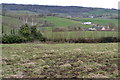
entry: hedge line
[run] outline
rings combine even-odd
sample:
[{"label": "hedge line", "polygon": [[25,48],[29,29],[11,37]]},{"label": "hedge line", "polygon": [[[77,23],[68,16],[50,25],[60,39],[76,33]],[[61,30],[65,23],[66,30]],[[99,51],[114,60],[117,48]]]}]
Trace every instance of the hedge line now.
[{"label": "hedge line", "polygon": [[120,38],[119,40],[117,37],[101,37],[103,38],[93,39],[85,38],[71,39],[47,39],[46,41],[54,42],[59,43],[105,43],[116,42],[120,42]]},{"label": "hedge line", "polygon": [[[119,39],[115,37],[105,37],[97,39],[82,39],[84,38],[80,39],[81,38],[77,39],[47,39],[43,37],[44,38],[40,38],[39,41],[44,42],[48,42],[61,43],[105,43],[116,42],[120,42],[120,39]],[[17,43],[22,43],[31,42],[35,41],[33,37],[30,37],[26,38],[22,36],[16,35],[4,35],[2,38],[2,39],[1,43],[5,44],[8,43],[6,44]]]}]

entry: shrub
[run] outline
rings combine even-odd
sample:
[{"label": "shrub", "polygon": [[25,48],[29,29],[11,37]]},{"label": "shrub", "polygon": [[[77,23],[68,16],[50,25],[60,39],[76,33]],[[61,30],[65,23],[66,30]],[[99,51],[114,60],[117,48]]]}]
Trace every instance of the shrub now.
[{"label": "shrub", "polygon": [[2,36],[0,36],[0,43],[2,43]]},{"label": "shrub", "polygon": [[103,37],[102,39],[101,37],[101,42],[107,43],[108,42],[117,42],[119,40],[115,37]]},{"label": "shrub", "polygon": [[28,40],[26,38],[16,35],[3,35],[2,38],[2,43],[17,43],[26,42]]},{"label": "shrub", "polygon": [[31,35],[31,31],[27,24],[26,24],[22,26],[21,25],[19,32],[20,35],[25,37],[29,37]]},{"label": "shrub", "polygon": [[32,37],[36,38],[37,32],[36,26],[32,26],[31,28],[30,26],[31,35]]},{"label": "shrub", "polygon": [[22,26],[19,31],[20,35],[26,38],[28,42],[29,41],[37,40],[41,41],[45,41],[45,39],[42,35],[40,31],[37,30],[36,26],[28,27],[28,25],[26,24]]},{"label": "shrub", "polygon": [[40,31],[37,31],[35,37],[37,39],[40,41],[41,41],[45,42],[46,38],[45,40],[45,36],[44,38],[42,34]]}]

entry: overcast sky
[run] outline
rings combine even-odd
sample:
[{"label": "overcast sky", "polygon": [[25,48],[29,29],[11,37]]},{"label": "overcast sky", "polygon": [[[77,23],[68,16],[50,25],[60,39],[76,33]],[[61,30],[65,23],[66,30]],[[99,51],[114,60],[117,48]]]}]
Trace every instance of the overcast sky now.
[{"label": "overcast sky", "polygon": [[118,3],[120,0],[0,0],[0,3],[10,3],[25,4],[32,4],[47,5],[54,5],[69,6],[79,6],[88,7],[92,7],[107,8],[114,8],[118,9]]}]

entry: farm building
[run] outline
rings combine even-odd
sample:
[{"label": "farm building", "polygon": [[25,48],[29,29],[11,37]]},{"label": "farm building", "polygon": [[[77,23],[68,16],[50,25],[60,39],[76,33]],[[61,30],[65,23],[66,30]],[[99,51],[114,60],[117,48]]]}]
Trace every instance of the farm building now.
[{"label": "farm building", "polygon": [[93,27],[88,29],[90,31],[100,31],[102,27],[94,26]]},{"label": "farm building", "polygon": [[107,29],[104,27],[103,26],[101,30],[104,31]]},{"label": "farm building", "polygon": [[67,16],[67,18],[72,18],[72,16]]},{"label": "farm building", "polygon": [[110,26],[92,26],[94,27],[87,29],[90,31],[110,31],[112,30],[108,27]]},{"label": "farm building", "polygon": [[82,24],[88,25],[92,24],[92,22],[83,22]]},{"label": "farm building", "polygon": [[94,16],[89,16],[90,18],[94,18]]},{"label": "farm building", "polygon": [[111,31],[113,30],[108,27],[110,26],[106,27],[102,27],[101,31]]},{"label": "farm building", "polygon": [[89,31],[97,31],[97,29],[95,28],[89,28]]}]

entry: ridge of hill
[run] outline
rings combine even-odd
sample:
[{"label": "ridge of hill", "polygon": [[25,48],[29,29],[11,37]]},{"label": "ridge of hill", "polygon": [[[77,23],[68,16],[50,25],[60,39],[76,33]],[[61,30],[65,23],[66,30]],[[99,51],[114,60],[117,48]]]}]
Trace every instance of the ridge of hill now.
[{"label": "ridge of hill", "polygon": [[28,4],[30,5],[24,4],[25,5],[21,4],[7,4],[5,3],[1,4],[0,5],[2,5],[3,11],[4,9],[9,10],[21,11],[19,10],[27,11],[25,10],[34,12],[39,13],[43,13],[45,14],[50,13],[54,13],[58,14],[67,15],[81,17],[86,17],[90,16],[99,17],[103,16],[112,17],[116,17],[118,13],[118,10],[116,9],[112,9],[98,8],[87,7],[75,6],[55,6],[41,5],[32,5]]}]

